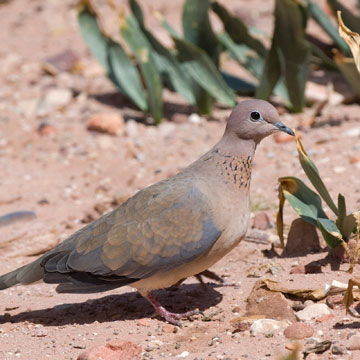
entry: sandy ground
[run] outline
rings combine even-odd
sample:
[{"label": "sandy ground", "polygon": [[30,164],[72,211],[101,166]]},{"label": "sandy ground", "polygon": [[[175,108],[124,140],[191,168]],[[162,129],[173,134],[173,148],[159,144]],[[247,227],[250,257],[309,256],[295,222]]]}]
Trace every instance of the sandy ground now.
[{"label": "sandy ground", "polygon": [[[216,107],[212,118],[193,122],[189,120],[194,110],[175,94],[165,93],[165,121],[158,127],[143,124],[146,119],[131,104],[115,92],[114,87],[102,74],[96,62],[89,54],[77,30],[74,1],[14,0],[0,7],[0,176],[0,215],[19,210],[34,211],[38,218],[0,228],[0,275],[27,263],[115,205],[145,186],[176,173],[204,153],[220,139],[230,110]],[[182,357],[190,359],[276,359],[281,354],[290,353],[285,348],[291,341],[285,338],[282,329],[269,336],[262,334],[254,336],[248,331],[235,332],[230,320],[246,311],[246,300],[258,278],[250,276],[254,268],[268,264],[277,264],[281,270],[275,275],[265,273],[260,277],[275,279],[285,285],[302,288],[320,288],[334,280],[346,282],[352,276],[345,272],[346,264],[336,270],[325,261],[326,251],[299,257],[270,258],[267,252],[272,245],[243,241],[240,245],[211,269],[223,277],[225,284],[208,283],[204,288],[192,277],[177,289],[158,291],[157,296],[169,310],[180,311],[200,308],[211,320],[197,316],[191,321],[183,320],[184,327],[169,333],[162,320],[152,317],[152,307],[129,287],[94,295],[57,295],[54,286],[39,284],[11,288],[0,293],[0,359],[75,359],[85,349],[116,339],[133,341],[143,348],[142,358],[150,359]],[[312,110],[308,108],[304,114],[292,115],[282,111],[282,120],[289,126],[300,129],[304,145],[317,165],[333,197],[341,192],[346,196],[349,212],[360,207],[360,137],[356,133],[359,125],[359,104],[328,106],[316,120],[317,126],[310,129],[301,126]],[[295,142],[277,143],[273,137],[263,141],[255,156],[252,181],[252,215],[265,210],[274,224],[277,208],[277,177],[289,175],[305,178],[297,158]],[[329,310],[334,316],[324,322],[309,321],[316,341],[329,340],[344,347],[350,336],[358,332],[360,325],[357,320],[346,316],[343,308]],[[64,72],[52,77],[43,71],[42,65],[46,58],[70,49],[75,52],[83,63],[84,71],[80,74]],[[121,135],[113,136],[87,131],[86,122],[92,114],[114,112],[127,120]],[[248,10],[248,19],[264,30],[270,32],[272,1],[259,8],[261,1],[243,2],[230,1],[229,6],[240,15]],[[152,3],[143,1],[146,11],[160,10],[178,27],[181,1]],[[315,261],[322,261],[321,274],[290,274],[291,267],[308,264]],[[360,351],[346,351],[338,356],[329,350],[314,359],[360,359]],[[46,96],[54,89],[60,90],[63,101],[61,107]],[[159,37],[168,42],[166,35],[153,18],[149,23]],[[285,217],[287,225],[297,216],[286,206]],[[41,124],[48,124],[49,133],[38,131]],[[268,233],[276,234],[273,227]]]}]

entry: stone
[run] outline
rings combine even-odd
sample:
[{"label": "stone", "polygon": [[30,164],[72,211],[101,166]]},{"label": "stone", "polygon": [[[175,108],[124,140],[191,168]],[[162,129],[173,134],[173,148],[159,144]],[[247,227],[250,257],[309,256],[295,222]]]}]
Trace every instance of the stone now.
[{"label": "stone", "polygon": [[248,271],[247,277],[261,278],[267,274],[270,274],[276,277],[279,273],[284,271],[284,269],[281,265],[274,262],[269,262],[271,263],[265,263],[257,266],[251,267]]},{"label": "stone", "polygon": [[183,351],[183,352],[175,357],[180,358],[185,358],[189,356],[191,354],[187,351]]},{"label": "stone", "polygon": [[50,136],[56,133],[57,132],[56,127],[47,123],[44,122],[40,124],[37,130],[38,134],[42,136]]},{"label": "stone", "polygon": [[261,230],[265,230],[270,228],[271,226],[270,220],[268,214],[264,211],[263,211],[256,214],[253,219],[252,228],[255,228]]},{"label": "stone", "polygon": [[305,274],[305,266],[303,265],[299,265],[294,267],[290,270],[290,274]]},{"label": "stone", "polygon": [[139,319],[136,324],[139,326],[149,327],[150,325],[150,320],[145,318],[141,318],[143,319]]},{"label": "stone", "polygon": [[189,122],[195,124],[200,124],[206,122],[206,119],[195,113],[194,113],[189,116]]},{"label": "stone", "polygon": [[296,318],[301,321],[308,321],[326,315],[331,314],[331,311],[327,305],[323,303],[315,303],[308,306],[303,310],[297,312],[296,314]]},{"label": "stone", "polygon": [[332,354],[339,355],[343,355],[347,353],[346,348],[340,345],[333,345],[331,350]]},{"label": "stone", "polygon": [[352,156],[349,160],[350,164],[354,164],[360,162],[360,157],[359,155],[356,155]]},{"label": "stone", "polygon": [[255,336],[260,335],[258,334],[263,334],[275,331],[279,329],[283,329],[284,328],[288,325],[287,322],[270,319],[260,319],[254,321],[250,328],[250,333]]},{"label": "stone", "polygon": [[260,315],[258,316],[254,315],[256,316],[242,316],[234,318],[230,320],[231,325],[238,331],[245,331],[250,330],[252,324],[257,320],[264,318],[264,317]]},{"label": "stone", "polygon": [[353,127],[355,128],[350,129],[343,133],[343,135],[347,136],[348,137],[359,137],[360,135],[360,127]]},{"label": "stone", "polygon": [[360,335],[354,335],[350,337],[347,342],[346,347],[349,350],[360,350]]},{"label": "stone", "polygon": [[310,326],[306,324],[302,323],[293,323],[284,330],[284,334],[286,338],[291,339],[301,339],[308,338],[312,336],[314,332],[314,329]]},{"label": "stone", "polygon": [[53,108],[62,108],[67,106],[70,102],[72,98],[72,92],[70,89],[64,88],[52,88],[47,91],[44,101],[47,104]]},{"label": "stone", "polygon": [[270,240],[270,235],[269,233],[262,230],[256,229],[248,229],[246,236],[246,238],[247,240],[252,242],[265,244],[269,244]]},{"label": "stone", "polygon": [[24,115],[25,117],[29,117],[35,114],[38,106],[39,100],[37,99],[25,99],[27,100],[22,100],[17,103],[17,108],[20,114]]},{"label": "stone", "polygon": [[279,320],[286,320],[295,321],[296,319],[294,312],[291,306],[282,293],[278,292],[273,292],[265,288],[260,280],[255,283],[253,288],[247,300],[246,315],[248,316],[257,315],[261,315],[268,318]]},{"label": "stone", "polygon": [[163,325],[162,330],[162,332],[166,334],[175,333],[177,328],[174,326],[170,324],[165,324],[167,325]]},{"label": "stone", "polygon": [[93,115],[88,119],[87,126],[88,130],[96,131],[113,135],[123,135],[125,127],[124,120],[120,114],[121,113],[99,113]]},{"label": "stone", "polygon": [[130,360],[139,359],[143,349],[134,343],[129,341],[114,340],[102,345],[96,346],[82,353],[78,356],[77,360]]},{"label": "stone", "polygon": [[316,230],[315,226],[307,222],[301,218],[297,218],[292,222],[288,236],[284,252],[284,255],[289,256],[304,254],[311,252],[319,251],[321,247],[320,246],[319,237]]},{"label": "stone", "polygon": [[337,166],[333,168],[333,172],[337,174],[340,174],[345,172],[346,171],[346,167],[342,166]]},{"label": "stone", "polygon": [[163,344],[164,343],[160,340],[157,339],[149,341],[148,345],[145,350],[148,351],[152,351],[156,349],[159,349]]},{"label": "stone", "polygon": [[321,273],[321,266],[318,264],[310,264],[312,263],[305,265],[299,265],[295,267],[294,267],[290,270],[290,274],[306,274]]},{"label": "stone", "polygon": [[343,300],[344,296],[341,294],[337,294],[335,295],[327,296],[326,300],[326,304],[332,309],[345,309],[345,304],[344,306]]},{"label": "stone", "polygon": [[332,314],[326,314],[328,315],[321,316],[316,319],[317,324],[318,323],[322,323],[327,322],[335,318],[336,317]]},{"label": "stone", "polygon": [[75,54],[71,49],[67,49],[59,53],[50,57],[46,58],[43,64],[43,67],[45,71],[52,75],[55,75],[61,72],[67,72],[75,69],[80,60],[77,54]]}]

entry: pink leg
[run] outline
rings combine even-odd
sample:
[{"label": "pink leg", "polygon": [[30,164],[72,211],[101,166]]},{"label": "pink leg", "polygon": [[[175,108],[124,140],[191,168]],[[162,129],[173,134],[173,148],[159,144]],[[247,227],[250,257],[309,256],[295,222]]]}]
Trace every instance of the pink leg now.
[{"label": "pink leg", "polygon": [[173,313],[168,311],[159,303],[151,292],[149,292],[145,297],[152,305],[155,309],[157,313],[167,321],[172,324],[182,327],[182,324],[179,319],[187,318],[193,315],[198,315],[196,314],[202,313],[198,310],[188,311],[189,312],[181,313]]}]

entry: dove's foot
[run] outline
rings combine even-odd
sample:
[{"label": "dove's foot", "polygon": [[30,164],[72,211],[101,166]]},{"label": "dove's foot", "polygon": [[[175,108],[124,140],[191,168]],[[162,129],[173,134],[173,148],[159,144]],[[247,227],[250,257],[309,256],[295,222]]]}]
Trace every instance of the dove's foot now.
[{"label": "dove's foot", "polygon": [[182,327],[182,323],[181,323],[180,319],[183,319],[188,318],[194,315],[200,314],[202,313],[198,310],[189,311],[184,313],[175,313],[167,311],[156,299],[151,293],[148,293],[146,297],[146,298],[152,305],[155,309],[158,315],[159,315],[167,321],[172,324],[177,326]]}]

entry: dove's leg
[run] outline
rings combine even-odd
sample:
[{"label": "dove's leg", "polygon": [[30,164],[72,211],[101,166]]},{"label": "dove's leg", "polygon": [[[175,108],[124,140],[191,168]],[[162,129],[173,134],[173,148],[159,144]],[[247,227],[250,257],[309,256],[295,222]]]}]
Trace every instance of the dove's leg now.
[{"label": "dove's leg", "polygon": [[155,309],[157,313],[167,321],[172,324],[182,327],[182,325],[180,321],[180,319],[187,318],[193,315],[196,315],[200,313],[199,310],[187,311],[189,312],[181,313],[173,313],[168,311],[159,303],[151,292],[149,292],[145,297],[152,305]]}]

